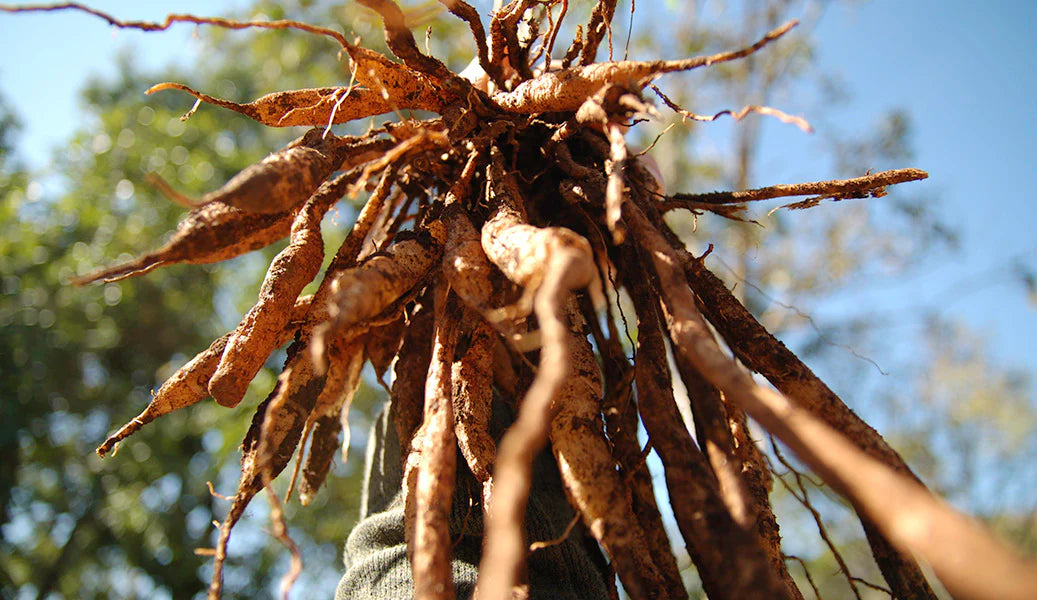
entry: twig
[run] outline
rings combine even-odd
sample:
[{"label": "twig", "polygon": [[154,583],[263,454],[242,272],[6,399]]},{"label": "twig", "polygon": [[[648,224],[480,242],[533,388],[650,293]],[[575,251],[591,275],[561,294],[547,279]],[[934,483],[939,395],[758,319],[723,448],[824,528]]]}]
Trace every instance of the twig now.
[{"label": "twig", "polygon": [[793,476],[796,482],[797,493],[782,475],[777,475],[778,480],[786,489],[811,515],[816,525],[819,534],[825,544],[832,553],[840,571],[843,575],[856,598],[861,600],[860,594],[855,584],[856,577],[851,574],[849,568],[835,544],[829,535],[820,514],[810,500],[808,492],[801,473],[790,464],[781,452],[774,437],[770,434],[769,438],[776,457],[779,461]]},{"label": "twig", "polygon": [[816,600],[823,600],[820,592],[816,585],[810,572],[804,560],[798,556],[794,555],[786,555],[788,554],[782,556],[785,561],[792,560],[798,562],[801,566],[805,576],[815,595]]},{"label": "twig", "polygon": [[535,542],[530,544],[529,549],[531,553],[542,549],[558,545],[564,542],[568,537],[577,523],[580,519],[579,513],[574,513],[573,517],[561,535],[554,539]]},{"label": "twig", "polygon": [[929,178],[928,173],[918,169],[909,168],[884,171],[851,179],[822,181],[794,184],[783,184],[742,191],[726,191],[695,194],[675,194],[659,204],[659,209],[663,212],[680,208],[699,208],[703,205],[734,204],[784,197],[814,195],[843,198],[862,197],[875,193],[886,186]]},{"label": "twig", "polygon": [[780,110],[767,106],[747,105],[738,111],[724,110],[712,115],[700,115],[683,109],[654,85],[648,86],[661,98],[666,105],[682,116],[696,121],[709,122],[717,120],[720,116],[729,115],[737,122],[750,113],[756,113],[774,117],[785,123],[794,124],[806,133],[812,133],[814,128],[804,119],[797,116],[790,115]]},{"label": "twig", "polygon": [[292,20],[258,21],[241,21],[218,17],[200,17],[188,14],[169,14],[163,23],[132,20],[128,21],[120,20],[106,13],[75,2],[46,5],[30,5],[20,6],[0,5],[0,11],[15,13],[20,12],[45,12],[61,10],[75,10],[87,13],[103,19],[114,27],[147,31],[164,31],[175,23],[186,22],[201,25],[212,25],[224,28],[237,30],[250,28],[273,29],[295,29],[332,38],[344,48],[352,46],[342,34],[331,29],[307,24]]},{"label": "twig", "polygon": [[478,60],[481,67],[495,82],[499,79],[501,70],[499,64],[490,63],[489,52],[486,40],[487,35],[477,10],[472,6],[463,0],[439,0],[452,14],[463,20],[468,24],[476,44]]}]

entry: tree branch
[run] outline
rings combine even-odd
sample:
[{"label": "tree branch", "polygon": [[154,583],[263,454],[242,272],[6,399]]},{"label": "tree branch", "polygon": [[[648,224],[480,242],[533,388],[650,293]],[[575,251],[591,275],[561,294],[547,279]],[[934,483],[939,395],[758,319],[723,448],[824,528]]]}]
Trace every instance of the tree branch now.
[{"label": "tree branch", "polygon": [[48,5],[30,5],[20,6],[0,5],[0,11],[13,13],[20,12],[46,12],[64,10],[72,10],[84,12],[98,17],[119,28],[136,29],[147,31],[164,31],[175,23],[183,22],[212,25],[228,29],[260,28],[265,29],[295,29],[335,39],[344,49],[352,46],[341,33],[330,29],[290,20],[262,21],[244,21],[215,17],[200,17],[188,14],[169,14],[163,23],[132,20],[128,21],[120,20],[106,13],[75,2]]},{"label": "tree branch", "polygon": [[737,204],[783,197],[818,195],[824,198],[862,198],[868,196],[880,197],[885,194],[883,188],[890,185],[929,178],[928,173],[918,169],[909,168],[884,171],[856,178],[793,184],[783,184],[742,191],[725,191],[695,194],[675,194],[659,204],[660,210],[664,212],[681,208],[690,210],[703,209],[709,210],[711,205]]}]

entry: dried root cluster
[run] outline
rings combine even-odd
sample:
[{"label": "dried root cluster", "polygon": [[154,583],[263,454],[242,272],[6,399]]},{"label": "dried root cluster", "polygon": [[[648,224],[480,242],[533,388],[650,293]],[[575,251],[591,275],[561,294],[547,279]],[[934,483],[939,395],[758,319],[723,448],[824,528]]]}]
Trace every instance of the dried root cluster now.
[{"label": "dried root cluster", "polygon": [[[687,597],[644,461],[649,450],[658,453],[680,535],[710,598],[802,598],[788,570],[768,498],[772,477],[766,459],[749,435],[747,415],[785,444],[857,509],[888,587],[898,598],[935,598],[915,560],[921,557],[959,597],[1021,597],[1012,581],[1034,582],[1034,570],[924,489],[892,448],[759,323],[661,220],[667,210],[710,211],[732,217],[749,200],[813,194],[804,208],[823,198],[882,196],[886,185],[927,177],[911,168],[839,181],[697,195],[667,194],[648,162],[629,151],[623,137],[629,126],[655,111],[641,93],[658,76],[745,57],[786,34],[792,22],[740,50],[684,60],[595,62],[599,45],[609,37],[616,0],[599,0],[569,48],[552,55],[568,1],[513,0],[490,17],[488,33],[476,11],[462,0],[440,1],[471,27],[478,60],[462,77],[419,50],[394,0],[357,0],[380,15],[393,59],[354,44],[333,30],[287,21],[246,23],[174,14],[163,24],[125,23],[100,14],[115,25],[159,30],[181,21],[231,27],[292,28],[332,37],[350,58],[349,85],[279,92],[242,104],[209,96],[181,84],[164,83],[148,92],[174,88],[274,127],[309,126],[303,137],[240,173],[191,212],[167,245],[132,262],[89,274],[77,283],[121,279],[173,264],[223,261],[288,237],[289,245],[272,261],[254,306],[236,327],[188,362],[157,391],[149,407],[97,448],[102,456],[154,418],[211,398],[233,408],[271,353],[288,342],[287,360],[274,388],[258,407],[243,443],[242,476],[215,550],[211,596],[219,596],[228,537],[250,500],[300,455],[291,486],[306,505],[327,477],[365,360],[381,375],[391,371],[391,414],[404,446],[407,529],[417,598],[452,598],[450,515],[457,453],[481,485],[487,526],[476,596],[489,599],[522,597],[529,544],[523,526],[534,454],[550,446],[570,500],[631,598]],[[352,229],[323,274],[322,218],[342,197],[367,197]],[[329,125],[389,112],[399,118],[358,138],[334,135]],[[518,417],[500,440],[489,435],[490,406],[495,396],[512,405]],[[695,437],[684,424],[673,396],[676,377],[689,392]],[[627,296],[635,312],[619,320],[615,298]],[[756,112],[800,121],[770,108],[750,107],[734,115]],[[415,109],[436,115],[421,121],[399,115]],[[318,276],[323,278],[312,297],[299,293]],[[636,345],[624,345],[627,330],[636,320]],[[648,433],[648,448],[637,439],[639,422]],[[750,372],[761,374],[773,387],[758,384]],[[667,346],[672,350],[676,373],[667,365]],[[280,521],[273,532],[290,542]]]}]

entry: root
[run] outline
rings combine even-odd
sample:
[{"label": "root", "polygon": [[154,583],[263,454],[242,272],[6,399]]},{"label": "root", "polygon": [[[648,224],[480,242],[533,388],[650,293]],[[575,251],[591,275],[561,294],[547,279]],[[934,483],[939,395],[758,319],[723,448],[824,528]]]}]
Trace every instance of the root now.
[{"label": "root", "polygon": [[[625,282],[636,308],[638,323],[637,355],[635,361],[635,379],[638,390],[639,412],[654,448],[662,460],[672,508],[688,552],[696,566],[706,592],[712,598],[798,598],[798,590],[784,588],[771,573],[765,557],[751,535],[735,521],[722,499],[717,479],[706,458],[691,438],[677,409],[672,390],[663,383],[671,380],[666,357],[664,336],[658,313],[658,295],[642,276],[633,274],[628,262]],[[737,573],[728,568],[735,559],[740,566]],[[632,233],[637,234],[636,221],[632,225]]]},{"label": "root", "polygon": [[280,588],[282,600],[288,600],[290,590],[302,572],[303,566],[302,558],[297,546],[292,538],[288,535],[287,526],[285,522],[281,503],[273,489],[272,485],[266,484],[270,506],[271,533],[277,539],[289,550],[291,557],[291,562],[289,570],[280,581]]},{"label": "root", "polygon": [[728,422],[736,447],[735,452],[740,468],[740,473],[748,495],[750,519],[749,527],[758,535],[759,541],[773,569],[796,598],[802,597],[789,572],[781,546],[781,538],[778,524],[770,505],[769,494],[773,486],[771,471],[765,457],[750,436],[746,414],[739,407],[728,404],[726,408],[729,415]]},{"label": "root", "polygon": [[235,30],[253,28],[278,30],[295,29],[332,38],[345,47],[349,45],[342,34],[334,30],[289,20],[261,21],[239,21],[230,19],[210,17],[199,17],[187,14],[169,14],[163,23],[140,21],[128,21],[120,20],[106,13],[75,2],[48,5],[33,5],[14,7],[0,6],[0,10],[7,12],[44,12],[64,10],[74,10],[84,12],[100,18],[117,28],[137,29],[145,31],[163,31],[176,23],[193,23],[197,25],[212,25],[223,28]]},{"label": "root", "polygon": [[324,214],[339,197],[350,178],[345,174],[328,184],[306,202],[293,223],[290,243],[272,262],[259,293],[257,304],[248,312],[228,341],[218,368],[209,384],[209,391],[217,402],[224,406],[233,407],[240,402],[249,384],[277,345],[276,333],[282,329],[288,316],[286,307],[318,273],[325,254],[320,227]]},{"label": "root", "polygon": [[753,45],[740,50],[693,58],[669,61],[622,61],[590,64],[546,73],[537,78],[524,82],[511,92],[499,92],[491,97],[505,111],[526,114],[545,112],[575,112],[588,98],[593,97],[604,85],[613,84],[639,89],[656,77],[666,73],[685,71],[742,58],[755,52],[767,44],[781,37],[798,23],[793,21],[771,31]]},{"label": "root", "polygon": [[[1037,569],[996,542],[992,536],[972,521],[936,499],[921,485],[861,451],[840,433],[809,413],[797,407],[780,394],[756,385],[748,374],[722,353],[710,335],[696,307],[690,290],[682,286],[683,277],[677,256],[651,227],[638,209],[629,202],[624,206],[624,219],[641,234],[639,241],[651,254],[652,262],[660,277],[670,334],[676,351],[685,355],[707,379],[786,444],[828,484],[851,501],[858,512],[866,515],[902,552],[913,553],[928,562],[953,595],[981,597],[993,593],[996,597],[1021,598],[1020,589],[1034,589],[1037,584]],[[956,566],[967,561],[985,562],[984,578],[971,573],[966,578]]]},{"label": "root", "polygon": [[737,121],[752,113],[775,117],[782,122],[795,125],[806,133],[813,133],[813,128],[806,120],[801,117],[789,115],[777,109],[765,106],[758,106],[752,105],[743,107],[740,111],[723,110],[713,115],[701,115],[690,112],[682,108],[662,92],[654,85],[649,85],[650,89],[658,95],[668,107],[684,117],[695,121],[710,122],[717,120],[721,116],[728,115]]},{"label": "root", "polygon": [[[321,129],[314,128],[297,140],[237,174],[220,189],[203,197],[202,202],[217,200],[223,203],[248,212],[265,213],[277,213],[296,209],[314,194],[322,184],[343,162],[343,150],[348,147],[349,140],[335,136],[324,136]],[[336,201],[338,197],[332,197],[329,189],[321,190],[321,194],[329,195],[329,201]],[[335,188],[342,184],[331,183],[330,187]]]},{"label": "root", "polygon": [[364,343],[363,354],[372,366],[379,381],[384,382],[385,376],[393,361],[398,354],[407,328],[405,314],[401,313],[397,318],[387,324],[371,328],[364,337]]},{"label": "root", "polygon": [[142,275],[156,268],[180,263],[197,264],[207,264],[227,260],[269,245],[289,235],[293,218],[290,212],[271,214],[258,214],[242,211],[218,202],[211,202],[191,211],[180,224],[169,242],[159,249],[128,262],[105,268],[72,279],[73,285],[83,285],[97,281],[112,282]]},{"label": "root", "polygon": [[581,515],[584,523],[609,555],[620,579],[632,598],[659,598],[662,594],[662,579],[651,559],[640,527],[633,514],[628,493],[615,468],[615,462],[603,433],[603,425],[600,418],[601,378],[591,346],[582,335],[582,326],[577,325],[567,337],[568,371],[555,399],[549,437],[569,499]]},{"label": "root", "polygon": [[385,29],[385,41],[390,50],[410,68],[430,76],[439,81],[445,81],[452,80],[464,82],[465,81],[454,74],[439,60],[421,53],[416,44],[410,30],[406,24],[404,16],[398,4],[393,0],[358,0],[359,3],[379,13],[383,21]]},{"label": "root", "polygon": [[686,598],[686,592],[656,503],[650,474],[637,438],[638,416],[632,387],[635,371],[625,356],[615,331],[606,339],[595,322],[593,312],[585,308],[584,315],[594,334],[595,342],[601,353],[605,380],[605,392],[602,406],[608,438],[620,467],[620,473],[629,493],[632,508],[646,542],[652,562],[658,570],[668,597],[673,598]]},{"label": "root", "polygon": [[468,306],[487,315],[490,310],[490,299],[493,292],[491,278],[494,269],[483,250],[479,234],[463,211],[456,207],[452,209],[448,207],[444,212],[443,219],[447,234],[443,262],[443,270],[450,283],[451,287]]},{"label": "root", "polygon": [[469,25],[477,50],[478,62],[484,72],[492,76],[495,72],[499,74],[494,79],[499,77],[500,66],[490,63],[488,47],[486,41],[486,32],[478,13],[475,8],[463,0],[438,0],[453,14],[464,21]]},{"label": "root", "polygon": [[676,352],[674,358],[682,381],[687,391],[695,424],[697,442],[709,461],[718,483],[721,497],[733,519],[743,529],[748,528],[755,515],[750,514],[750,500],[740,473],[741,464],[735,455],[733,442],[728,424],[728,419],[721,393],[702,376],[683,354]]},{"label": "root", "polygon": [[[704,313],[740,361],[763,375],[788,398],[849,437],[859,448],[900,472],[917,479],[901,458],[876,431],[862,420],[803,363],[778,340],[771,335],[730,293],[721,281],[680,245],[677,251],[686,277],[702,304]],[[895,592],[903,596],[929,597],[933,594],[918,565],[895,549],[865,517],[862,522],[877,563]]]},{"label": "root", "polygon": [[336,277],[332,286],[332,295],[327,325],[321,328],[311,349],[315,358],[320,358],[326,344],[324,337],[331,338],[348,335],[399,303],[402,298],[417,287],[440,256],[442,246],[430,234],[424,232],[414,237],[397,236],[397,241],[387,249],[385,253],[372,256],[358,267],[344,271]]},{"label": "root", "polygon": [[[339,433],[343,433],[342,450],[344,462],[350,441],[348,425],[348,413],[353,397],[360,382],[360,371],[365,359],[362,342],[339,348],[337,344],[328,349],[329,367],[324,387],[316,401],[313,410],[308,417],[304,431],[312,431],[310,447],[303,470],[299,494],[301,505],[309,505],[326,478],[338,446]],[[305,432],[299,447],[304,447],[306,443]]]},{"label": "root", "polygon": [[617,3],[616,0],[598,0],[591,14],[591,18],[586,28],[586,39],[582,45],[581,56],[582,63],[586,65],[593,63],[601,41],[607,34],[609,38],[609,60],[612,60],[611,25]]},{"label": "root", "polygon": [[567,348],[568,329],[565,323],[564,306],[572,291],[592,285],[597,277],[589,246],[583,238],[559,229],[544,230],[525,224],[523,205],[513,182],[506,182],[499,158],[491,170],[497,180],[494,192],[499,199],[499,208],[483,227],[482,242],[487,256],[512,282],[526,287],[535,286],[534,308],[540,327],[542,345],[537,375],[521,403],[517,420],[508,430],[499,445],[495,473],[496,483],[488,510],[484,551],[480,566],[476,597],[495,600],[509,597],[513,588],[520,583],[526,552],[523,529],[524,514],[529,492],[533,457],[546,444],[553,412],[557,409],[556,400],[570,369]]},{"label": "root", "polygon": [[[154,395],[148,406],[137,416],[109,437],[95,450],[102,459],[110,452],[114,455],[120,442],[138,431],[144,426],[157,418],[183,408],[191,406],[208,397],[208,384],[216,369],[232,331],[217,339],[205,350],[197,355],[167,380]],[[292,338],[308,312],[312,296],[306,296],[298,300],[292,310],[286,325],[276,338],[277,346],[284,345]]]},{"label": "root", "polygon": [[488,497],[492,486],[491,478],[496,456],[496,444],[490,433],[491,406],[493,395],[493,366],[496,337],[491,326],[479,317],[474,311],[468,310],[461,319],[464,329],[462,335],[464,350],[460,357],[456,352],[452,366],[452,400],[456,417],[454,427],[457,443],[471,471],[484,488],[484,497]]},{"label": "root", "polygon": [[676,194],[661,203],[660,210],[667,211],[682,208],[692,210],[712,210],[712,207],[725,204],[742,204],[746,202],[793,196],[818,195],[823,198],[843,199],[850,198],[880,197],[885,194],[884,188],[889,185],[925,179],[929,176],[926,172],[916,169],[897,169],[851,179],[771,186],[752,190],[729,192],[717,192],[698,194]]},{"label": "root", "polygon": [[439,293],[436,299],[436,328],[429,371],[425,386],[424,420],[415,442],[420,441],[420,461],[414,474],[405,474],[405,480],[413,481],[413,496],[408,495],[407,501],[408,507],[413,506],[414,534],[410,541],[413,549],[411,559],[415,588],[415,599],[448,599],[455,597],[451,571],[452,543],[449,527],[449,518],[454,488],[456,445],[454,433],[454,413],[451,398],[451,364],[455,346],[459,316],[446,306],[447,293]]},{"label": "root", "polygon": [[861,596],[855,585],[855,579],[841,554],[832,541],[823,522],[820,514],[811,502],[807,488],[800,473],[789,464],[782,454],[777,444],[772,437],[771,442],[775,455],[784,467],[791,473],[796,483],[795,488],[787,482],[783,476],[778,475],[778,479],[782,485],[803,507],[807,509],[814,521],[820,537],[829,549],[840,571],[846,580],[849,588],[857,599],[861,600]]},{"label": "root", "polygon": [[400,442],[401,449],[411,448],[413,437],[423,418],[425,380],[431,360],[433,331],[433,318],[432,307],[422,303],[411,316],[410,323],[400,351],[400,356],[394,367],[394,379],[391,392],[391,407],[390,411]]}]

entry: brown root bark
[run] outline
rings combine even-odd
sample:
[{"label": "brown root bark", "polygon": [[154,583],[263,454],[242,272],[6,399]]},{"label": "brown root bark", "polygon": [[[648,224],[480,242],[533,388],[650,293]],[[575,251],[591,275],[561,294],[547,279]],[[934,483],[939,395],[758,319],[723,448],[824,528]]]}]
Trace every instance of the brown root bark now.
[{"label": "brown root bark", "polygon": [[448,307],[446,288],[436,298],[436,325],[431,359],[425,386],[424,419],[414,439],[404,478],[407,483],[407,518],[413,521],[413,534],[409,539],[415,599],[446,600],[455,597],[451,570],[452,546],[449,527],[449,518],[454,488],[456,453],[456,439],[454,433],[454,414],[451,396],[453,355],[457,341],[459,317],[455,307]]},{"label": "brown root bark", "polygon": [[[660,277],[667,311],[667,324],[677,352],[684,353],[702,374],[765,427],[783,441],[827,483],[849,499],[902,552],[914,553],[928,562],[953,595],[968,598],[1024,598],[1030,589],[1037,589],[1037,568],[1001,545],[976,523],[935,498],[911,477],[902,474],[856,447],[850,440],[815,416],[793,404],[782,395],[759,386],[729,358],[723,354],[710,335],[695,305],[691,291],[683,285],[683,275],[677,255],[656,232],[653,236],[648,222],[636,207],[629,203],[625,206],[624,217],[645,236],[640,241],[651,254],[652,262]],[[968,561],[982,560],[988,569],[966,575],[960,568]],[[952,540],[967,542],[963,547]]]},{"label": "brown root bark", "polygon": [[[685,426],[674,400],[665,348],[665,339],[658,312],[658,295],[641,276],[631,273],[625,280],[637,310],[638,328],[638,349],[635,374],[638,390],[639,411],[653,446],[663,462],[672,508],[687,549],[698,570],[705,591],[712,598],[796,598],[800,595],[794,586],[783,585],[775,575],[757,542],[732,516],[722,498],[718,481],[705,456],[696,445]],[[636,219],[631,225],[634,237],[639,236]],[[740,566],[736,573],[728,565],[737,560]]]},{"label": "brown root bark", "polygon": [[207,264],[227,260],[269,245],[287,236],[290,232],[293,216],[290,212],[271,214],[257,214],[239,210],[219,202],[211,202],[190,212],[179,225],[172,238],[159,249],[128,262],[101,269],[72,280],[73,285],[83,285],[97,281],[111,282],[142,275],[156,268],[174,264]]},{"label": "brown root bark", "polygon": [[[862,420],[783,344],[769,333],[730,293],[724,284],[699,261],[684,250],[682,243],[678,250],[684,272],[706,316],[738,358],[749,368],[762,374],[784,395],[837,430],[842,432],[863,451],[908,476],[917,479],[903,460],[874,429]],[[877,564],[894,593],[903,597],[935,598],[935,594],[915,560],[895,549],[867,518],[862,518],[862,523]]]},{"label": "brown root bark", "polygon": [[258,302],[245,316],[228,341],[218,368],[209,383],[209,392],[220,405],[234,407],[240,402],[249,384],[273,350],[277,348],[276,333],[283,329],[289,313],[286,309],[320,270],[324,252],[320,224],[325,213],[339,196],[333,190],[344,187],[344,175],[307,201],[293,223],[290,243],[272,262],[259,293]]},{"label": "brown root bark", "polygon": [[582,334],[582,326],[577,323],[574,331],[567,336],[568,371],[554,401],[549,437],[570,502],[580,513],[584,523],[611,558],[613,567],[631,598],[657,598],[662,595],[665,585],[649,554],[643,534],[630,504],[630,497],[615,467],[615,461],[603,433],[604,427],[600,417],[602,384],[598,366],[589,343]]}]

